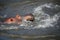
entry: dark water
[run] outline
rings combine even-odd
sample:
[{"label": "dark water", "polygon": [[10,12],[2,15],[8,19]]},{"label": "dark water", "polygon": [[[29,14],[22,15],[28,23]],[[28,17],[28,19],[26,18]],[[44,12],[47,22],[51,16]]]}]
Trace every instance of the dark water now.
[{"label": "dark water", "polygon": [[[37,32],[36,28],[35,31],[36,32],[38,33],[36,33],[34,35],[33,31],[31,34],[31,30],[7,30],[0,31],[0,40],[60,40],[60,36],[59,35],[54,33],[53,35],[53,31],[50,35],[50,33],[47,34],[46,32],[46,35],[44,31],[44,35],[42,31],[42,33],[39,33],[40,32],[38,29],[39,32]],[[30,33],[28,32],[30,31]],[[24,33],[24,31],[25,31],[25,32]],[[40,36],[40,34],[41,34],[41,35]]]},{"label": "dark water", "polygon": [[[0,40],[60,40],[60,20],[59,22],[60,18],[57,23],[54,27],[50,27],[37,29],[12,29],[10,30],[11,29],[6,30],[8,29],[0,30]],[[40,5],[47,3],[53,3],[55,6],[55,4],[60,5],[60,1],[58,0],[0,0],[0,15],[5,17],[6,19],[5,15],[7,15],[7,17],[13,17],[17,14],[15,13],[18,13],[23,16],[27,13],[33,13],[33,8],[34,8]],[[59,12],[60,8],[59,7],[58,9],[52,12],[57,13],[60,12],[60,10]],[[49,11],[51,10],[45,9],[49,12],[46,13],[50,13],[48,14],[53,15],[55,14],[50,14],[51,13],[53,13]],[[59,27],[58,28],[56,27],[58,24]],[[11,25],[7,25],[5,27],[9,26],[8,27]],[[0,25],[1,27],[1,23]],[[0,29],[1,29],[1,28],[0,27]]]}]

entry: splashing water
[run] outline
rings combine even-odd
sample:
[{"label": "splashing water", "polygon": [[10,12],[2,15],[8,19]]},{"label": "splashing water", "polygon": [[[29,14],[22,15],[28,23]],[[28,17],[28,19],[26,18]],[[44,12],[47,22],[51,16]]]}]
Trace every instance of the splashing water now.
[{"label": "splashing water", "polygon": [[48,27],[52,27],[57,24],[57,22],[60,16],[60,13],[59,12],[55,14],[53,13],[55,15],[51,16],[47,13],[46,14],[43,10],[44,7],[52,9],[57,9],[59,6],[60,8],[60,6],[51,4],[45,4],[40,6],[39,6],[36,8],[35,9],[33,14],[35,17],[36,26],[33,28],[41,28],[42,27],[43,28]]},{"label": "splashing water", "polygon": [[[30,29],[43,28],[50,27],[54,27],[54,25],[56,25],[58,20],[60,16],[60,12],[55,13],[57,14],[52,13],[55,15],[52,16],[48,14],[50,13],[45,13],[43,10],[43,8],[53,9],[51,10],[56,9],[59,7],[60,9],[60,6],[56,5],[54,5],[50,3],[51,4],[44,4],[39,6],[35,8],[34,9],[32,14],[34,15],[35,19],[35,21],[33,22],[27,21],[23,21],[21,25],[17,26],[8,27],[7,29],[10,29],[8,28],[13,29],[17,29],[15,28],[19,29],[18,28]],[[0,28],[1,30],[1,26]],[[4,26],[4,28],[5,28],[5,27]]]},{"label": "splashing water", "polygon": [[51,4],[46,4],[38,6],[39,7],[34,8],[34,12],[32,14],[34,15],[35,19],[36,20],[32,23],[33,22],[26,22],[25,20],[25,24],[23,21],[23,25],[25,26],[25,29],[29,29],[32,28],[30,29],[41,28],[52,27],[57,24],[57,22],[60,16],[60,13],[59,12],[55,14],[53,13],[55,15],[51,16],[47,13],[46,14],[43,10],[44,7],[52,9],[57,9],[59,6],[60,8],[60,6],[56,5],[54,5],[50,3]]}]

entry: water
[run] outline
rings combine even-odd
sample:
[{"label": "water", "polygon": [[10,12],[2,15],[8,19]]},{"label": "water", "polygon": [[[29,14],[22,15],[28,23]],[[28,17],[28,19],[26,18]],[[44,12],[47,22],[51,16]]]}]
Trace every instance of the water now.
[{"label": "water", "polygon": [[20,25],[12,24],[8,25],[10,24],[1,24],[0,27],[0,40],[59,40],[60,38],[59,39],[60,35],[60,26],[59,28],[60,24],[60,20],[59,22],[60,18],[60,5],[51,3],[52,2],[48,3],[49,2],[44,3],[43,1],[41,4],[39,0],[39,2],[37,1],[24,1],[26,2],[19,3],[19,2],[11,4],[5,6],[6,9],[5,9],[1,11],[0,10],[1,15],[4,15],[2,16],[3,18],[10,17],[12,16],[13,18],[16,14],[17,13],[20,15],[24,16],[26,13],[32,13],[34,15],[35,19],[35,21],[34,22],[26,21],[23,20],[22,24]]}]

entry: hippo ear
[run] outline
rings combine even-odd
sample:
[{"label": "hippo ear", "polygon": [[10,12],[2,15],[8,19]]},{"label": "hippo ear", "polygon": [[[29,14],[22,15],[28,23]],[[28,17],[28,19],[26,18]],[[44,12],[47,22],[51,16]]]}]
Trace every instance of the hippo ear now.
[{"label": "hippo ear", "polygon": [[34,19],[27,19],[27,21],[32,21],[33,23]]},{"label": "hippo ear", "polygon": [[35,19],[33,14],[31,13],[24,15],[27,16],[31,16],[33,18],[31,19],[27,19],[27,21],[34,21]]},{"label": "hippo ear", "polygon": [[34,21],[35,19],[33,14],[31,14],[33,13],[27,14],[33,17],[34,18],[30,21]]}]

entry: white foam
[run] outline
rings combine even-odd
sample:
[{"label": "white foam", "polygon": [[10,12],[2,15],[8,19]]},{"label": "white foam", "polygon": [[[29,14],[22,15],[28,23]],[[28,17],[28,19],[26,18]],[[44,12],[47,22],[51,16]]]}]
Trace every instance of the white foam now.
[{"label": "white foam", "polygon": [[22,23],[22,26],[26,26],[23,28],[28,29],[32,29],[39,28],[43,27],[42,28],[50,27],[54,27],[54,25],[56,25],[60,15],[60,13],[57,13],[52,16],[51,16],[43,11],[42,8],[46,7],[49,8],[56,8],[56,10],[58,6],[56,5],[54,5],[50,3],[51,4],[44,4],[39,6],[35,8],[34,9],[34,13],[33,14],[35,18],[35,19],[34,23],[29,22],[25,21]]},{"label": "white foam", "polygon": [[[44,27],[42,28],[49,27],[54,27],[52,26],[56,25],[57,22],[59,18],[60,14],[60,13],[57,13],[53,16],[48,15],[50,14],[44,13],[45,12],[41,9],[44,7],[51,8],[57,8],[59,6],[53,5],[55,6],[51,6],[54,4],[46,4],[39,6],[35,8],[34,7],[34,11],[33,15],[35,15],[36,24],[38,24],[33,28],[39,28]],[[58,17],[58,15],[59,15],[59,16]]]}]

